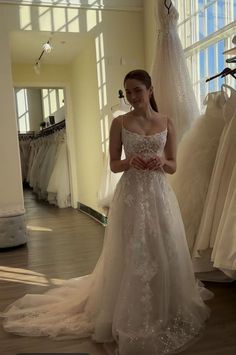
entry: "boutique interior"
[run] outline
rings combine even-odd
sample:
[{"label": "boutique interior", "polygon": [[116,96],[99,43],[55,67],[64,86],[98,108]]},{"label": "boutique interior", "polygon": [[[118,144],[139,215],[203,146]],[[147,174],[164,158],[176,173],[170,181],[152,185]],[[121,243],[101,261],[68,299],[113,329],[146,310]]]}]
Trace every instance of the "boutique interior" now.
[{"label": "boutique interior", "polygon": [[[28,293],[43,293],[50,287],[59,286],[66,280],[91,274],[102,252],[105,231],[109,222],[109,212],[117,186],[123,173],[111,173],[109,154],[109,131],[113,119],[132,110],[126,98],[123,82],[125,76],[130,70],[143,69],[150,74],[159,112],[167,113],[175,125],[177,140],[177,171],[172,175],[168,175],[167,179],[177,198],[185,230],[186,239],[196,278],[215,294],[208,303],[211,313],[201,338],[181,353],[188,355],[234,355],[236,351],[236,170],[236,0],[76,0],[72,1],[24,0],[0,1],[0,104],[1,108],[0,131],[1,184],[0,197],[0,313],[14,301]],[[98,342],[94,342],[88,338],[53,340],[49,338],[27,337],[7,333],[0,325],[1,355],[11,355],[19,353],[72,353],[96,355],[116,354]],[[166,352],[143,352],[139,354],[126,352],[130,355],[161,355]]]}]

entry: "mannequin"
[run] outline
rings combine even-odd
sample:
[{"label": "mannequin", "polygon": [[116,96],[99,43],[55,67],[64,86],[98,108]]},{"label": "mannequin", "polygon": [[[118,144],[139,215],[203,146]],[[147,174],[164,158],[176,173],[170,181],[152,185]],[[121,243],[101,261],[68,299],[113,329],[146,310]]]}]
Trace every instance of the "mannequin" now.
[{"label": "mannequin", "polygon": [[[107,153],[104,159],[104,165],[103,170],[100,187],[98,194],[98,205],[106,209],[109,208],[111,201],[112,200],[115,188],[119,180],[122,175],[122,173],[115,173],[117,174],[112,173],[110,169],[109,154]],[[118,95],[119,103],[111,107],[112,114],[113,118],[126,113],[130,111],[131,109],[130,105],[126,103],[122,89],[118,91]],[[122,151],[122,155],[123,157],[123,153]]]}]

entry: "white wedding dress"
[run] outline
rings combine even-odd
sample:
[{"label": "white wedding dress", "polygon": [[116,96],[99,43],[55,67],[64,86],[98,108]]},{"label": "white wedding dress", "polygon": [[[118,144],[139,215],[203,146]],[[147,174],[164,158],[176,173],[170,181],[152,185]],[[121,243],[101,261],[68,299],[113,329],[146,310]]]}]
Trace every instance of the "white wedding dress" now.
[{"label": "white wedding dress", "polygon": [[[103,169],[100,186],[98,193],[98,205],[103,208],[105,209],[110,207],[112,199],[113,199],[114,193],[116,186],[120,179],[122,175],[122,173],[113,173],[110,168],[110,156],[108,152],[105,152]],[[115,105],[111,108],[113,117],[114,118],[124,114],[130,111],[132,107],[128,104],[126,102],[123,95],[119,99],[119,103]],[[122,151],[122,159],[124,154],[123,149]]]},{"label": "white wedding dress", "polygon": [[[62,336],[91,337],[98,342],[116,342],[119,355],[158,355],[174,353],[187,345],[200,333],[209,314],[209,310],[202,300],[204,293],[208,297],[208,291],[199,287],[194,277],[191,260],[186,242],[184,229],[177,201],[163,171],[140,171],[132,168],[124,172],[117,186],[109,213],[103,249],[97,265],[91,275],[67,281],[61,286],[41,295],[27,295],[13,303],[3,314],[5,330],[23,335],[60,337]],[[156,154],[162,155],[168,134],[167,130],[148,136],[143,136],[129,131],[122,127],[122,138],[126,157],[138,153],[143,154],[147,159]]]},{"label": "white wedding dress", "polygon": [[[232,92],[223,108],[225,126],[221,136],[216,158],[207,194],[200,225],[193,251],[193,256],[198,259],[198,264],[202,263],[200,259],[206,255],[212,268],[217,268],[223,271],[225,274],[233,279],[236,279],[236,229],[235,214],[236,166],[236,91],[232,88],[224,84],[222,90],[226,87]],[[211,271],[210,269],[204,271]]]},{"label": "white wedding dress", "polygon": [[177,138],[177,142],[180,142],[184,134],[199,115],[199,111],[189,74],[184,53],[177,30],[177,25],[179,14],[172,1],[169,11],[165,5],[171,4],[171,1],[155,0],[157,25],[157,34],[156,47],[152,67],[152,79],[155,97],[157,98],[157,103],[159,111],[164,113],[173,120],[175,126]]},{"label": "white wedding dress", "polygon": [[221,134],[223,130],[225,122],[223,118],[223,108],[226,103],[226,98],[224,93],[220,91],[207,94],[203,104],[206,105],[206,112],[195,121],[188,132],[184,136],[178,147],[177,158],[177,170],[175,174],[168,176],[168,179],[176,195],[180,208],[185,228],[186,236],[191,255],[196,238],[201,220],[205,201],[217,151]]}]

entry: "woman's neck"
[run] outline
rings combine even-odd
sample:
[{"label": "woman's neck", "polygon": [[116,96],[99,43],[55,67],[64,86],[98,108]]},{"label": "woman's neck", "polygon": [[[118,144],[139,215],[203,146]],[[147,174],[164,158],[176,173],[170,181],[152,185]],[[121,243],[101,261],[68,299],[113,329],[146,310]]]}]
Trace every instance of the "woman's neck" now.
[{"label": "woman's neck", "polygon": [[145,120],[151,120],[153,117],[155,111],[151,108],[151,106],[146,107],[148,108],[135,109],[131,112],[136,116],[137,116]]}]

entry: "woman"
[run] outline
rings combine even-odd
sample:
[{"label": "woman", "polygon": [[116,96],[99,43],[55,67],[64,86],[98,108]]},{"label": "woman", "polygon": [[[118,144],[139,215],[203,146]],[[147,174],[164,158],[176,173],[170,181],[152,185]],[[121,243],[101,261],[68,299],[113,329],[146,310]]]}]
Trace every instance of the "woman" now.
[{"label": "woman", "polygon": [[[106,230],[103,250],[93,273],[86,277],[70,280],[60,287],[41,295],[27,295],[10,306],[4,314],[5,318],[5,330],[24,335],[49,335],[53,337],[72,335],[79,337],[91,336],[95,341],[104,343],[115,342],[119,355],[159,355],[179,351],[201,332],[205,321],[209,315],[209,311],[203,302],[195,281],[181,217],[176,199],[166,180],[165,173],[174,173],[176,169],[175,131],[171,120],[164,115],[158,113],[153,93],[150,76],[144,70],[136,70],[127,74],[124,81],[127,99],[133,107],[132,111],[113,120],[110,133],[110,164],[113,172],[124,172],[117,186],[109,213],[109,222]],[[123,143],[127,159],[121,160],[121,149]]]}]

